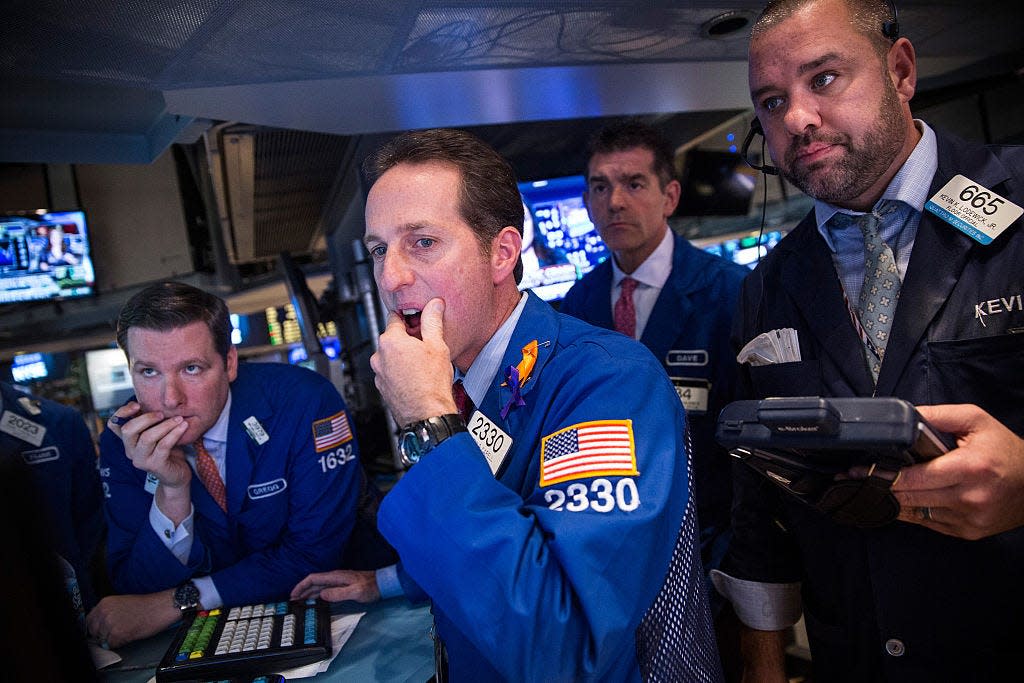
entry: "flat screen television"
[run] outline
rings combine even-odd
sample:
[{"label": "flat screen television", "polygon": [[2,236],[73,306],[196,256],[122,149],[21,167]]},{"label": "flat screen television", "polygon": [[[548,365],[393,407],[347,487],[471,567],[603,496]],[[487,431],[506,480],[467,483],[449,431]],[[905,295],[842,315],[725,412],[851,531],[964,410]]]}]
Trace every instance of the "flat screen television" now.
[{"label": "flat screen television", "polygon": [[65,299],[87,296],[94,293],[95,280],[85,215],[84,211],[51,211],[41,209],[34,211],[0,213],[0,304],[55,299]]},{"label": "flat screen television", "polygon": [[610,253],[590,219],[582,197],[587,186],[583,175],[572,176],[518,183],[525,207],[523,254],[524,274],[519,286],[521,290],[531,289],[544,300],[553,302],[562,299],[573,284],[608,257]]},{"label": "flat screen television", "polygon": [[751,168],[739,153],[693,149],[686,153],[681,182],[682,190],[679,204],[674,215],[695,217],[731,215],[745,215],[749,212],[757,180],[757,171]]}]

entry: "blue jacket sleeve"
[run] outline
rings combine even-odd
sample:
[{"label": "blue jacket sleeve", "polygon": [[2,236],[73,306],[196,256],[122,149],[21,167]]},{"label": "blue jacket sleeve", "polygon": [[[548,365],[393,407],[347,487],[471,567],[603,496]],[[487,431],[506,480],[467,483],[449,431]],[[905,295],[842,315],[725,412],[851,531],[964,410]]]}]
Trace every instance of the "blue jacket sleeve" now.
[{"label": "blue jacket sleeve", "polygon": [[76,539],[80,560],[77,571],[84,602],[87,609],[96,604],[90,567],[103,534],[103,500],[98,468],[97,454],[91,434],[80,415],[76,412],[69,415],[66,431],[73,449],[71,453],[73,464],[71,508],[73,512]]},{"label": "blue jacket sleeve", "polygon": [[[636,665],[635,630],[664,581],[688,497],[687,458],[684,441],[684,416],[674,391],[661,369],[649,358],[613,357],[600,347],[577,362],[550,363],[525,401],[534,403],[529,424],[515,434],[511,468],[527,466],[521,493],[496,480],[469,433],[450,438],[413,467],[384,499],[379,518],[381,531],[399,552],[404,568],[431,598],[435,606],[506,680],[623,679]],[[634,476],[600,475],[540,486],[541,437],[590,420],[630,420],[638,474]],[[700,577],[694,575],[689,589],[703,590]]]},{"label": "blue jacket sleeve", "polygon": [[[106,499],[105,512],[107,523],[107,560],[109,577],[116,593],[151,593],[174,586],[190,578],[199,568],[199,562],[190,563],[196,566],[183,566],[167,548],[149,524],[148,515],[154,495],[145,490],[145,472],[137,469],[126,456],[121,440],[109,429],[105,429],[100,438],[100,472]],[[193,556],[197,556],[197,547],[193,544]]]}]

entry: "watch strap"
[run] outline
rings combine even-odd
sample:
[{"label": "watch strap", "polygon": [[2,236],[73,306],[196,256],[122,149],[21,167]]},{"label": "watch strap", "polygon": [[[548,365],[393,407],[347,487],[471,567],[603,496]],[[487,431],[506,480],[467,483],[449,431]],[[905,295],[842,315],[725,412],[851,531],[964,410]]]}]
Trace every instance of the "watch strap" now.
[{"label": "watch strap", "polygon": [[[467,431],[467,426],[465,421],[459,413],[448,413],[411,423],[400,429],[403,435],[400,444],[403,463],[408,467],[417,462],[424,455],[449,438],[459,433]],[[413,437],[414,444],[410,445],[407,437]]]}]

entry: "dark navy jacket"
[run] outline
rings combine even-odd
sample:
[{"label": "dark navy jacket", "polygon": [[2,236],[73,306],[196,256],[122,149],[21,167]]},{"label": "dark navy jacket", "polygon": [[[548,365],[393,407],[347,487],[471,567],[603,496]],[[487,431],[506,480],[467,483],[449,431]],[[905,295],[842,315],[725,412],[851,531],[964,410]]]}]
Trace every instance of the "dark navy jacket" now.
[{"label": "dark navy jacket", "polygon": [[[729,343],[729,334],[743,279],[749,270],[696,248],[680,235],[675,235],[672,270],[656,302],[640,340],[664,366],[684,405],[690,404],[687,416],[693,442],[695,480],[694,487],[701,530],[702,559],[706,571],[718,566],[728,543],[731,499],[730,457],[714,440],[716,420],[721,409],[734,398],[735,372],[735,355]],[[614,329],[611,301],[612,265],[607,259],[570,289],[559,310],[606,329]],[[706,410],[695,410],[685,394],[707,389]]]},{"label": "dark navy jacket", "polygon": [[[963,541],[900,521],[870,531],[837,525],[814,510],[779,494],[776,488],[740,464],[738,468],[732,546],[725,570],[735,577],[768,582],[802,581],[803,604],[817,679],[833,681],[979,681],[1019,679],[1019,651],[1024,632],[1020,615],[1024,613],[1024,528],[976,541]],[[975,403],[1024,436],[1024,311],[1020,305],[1024,284],[1024,222],[1020,218],[989,246],[979,244],[927,211],[923,212],[877,385],[877,395],[901,397],[915,404]],[[812,213],[774,249],[744,284],[741,316],[736,322],[734,343],[737,349],[762,332],[791,326],[798,331],[802,361],[742,369],[747,397],[812,395],[833,396],[871,396],[873,390],[861,343],[851,323],[828,248],[816,228]],[[953,176],[960,173],[1020,205],[1024,203],[1024,148],[984,147],[938,133],[939,167],[928,194],[932,196]],[[898,657],[887,654],[885,642],[900,639],[906,652]]]},{"label": "dark navy jacket", "polygon": [[[232,396],[228,430],[226,463],[227,515],[222,511],[194,474],[190,490],[194,509],[194,540],[187,566],[180,563],[153,530],[148,518],[153,495],[145,490],[145,472],[135,468],[125,455],[121,440],[108,430],[100,438],[104,481],[108,488],[108,561],[115,590],[122,593],[149,593],[175,586],[194,576],[210,574],[226,606],[285,599],[296,584],[310,572],[337,569],[353,527],[361,477],[358,449],[354,434],[342,444],[316,451],[313,423],[338,415],[353,428],[341,397],[327,380],[304,368],[274,363],[241,363],[231,388]],[[247,432],[244,421],[254,416],[270,438],[261,445]]]},{"label": "dark navy jacket", "polygon": [[[537,339],[539,359],[522,391],[523,404],[500,416],[511,395],[499,370],[479,408],[513,440],[512,448],[494,474],[469,432],[458,434],[438,446],[413,467],[385,497],[379,512],[380,530],[401,556],[403,570],[432,601],[437,630],[447,648],[452,681],[639,681],[660,648],[678,647],[679,680],[718,680],[718,662],[697,555],[697,539],[689,493],[683,413],[670,383],[647,350],[635,341],[564,316],[531,294],[502,360],[501,369],[520,363],[523,347]],[[593,422],[629,420],[637,474],[595,471],[544,485],[540,477],[543,439]],[[657,598],[674,622],[667,632],[648,630],[645,614]],[[406,595],[416,596],[416,588],[403,580]],[[473,416],[468,428],[478,428]]]},{"label": "dark navy jacket", "polygon": [[[90,564],[102,536],[103,523],[101,490],[97,465],[96,450],[90,433],[80,414],[71,407],[52,401],[28,396],[0,381],[4,427],[0,429],[0,453],[5,455],[20,454],[29,465],[43,501],[57,551],[75,570],[85,609],[91,609],[96,600],[92,585]],[[38,446],[34,441],[38,440],[34,434],[42,436]],[[13,419],[21,420],[16,424],[7,422]],[[10,433],[22,431],[20,436]]]}]

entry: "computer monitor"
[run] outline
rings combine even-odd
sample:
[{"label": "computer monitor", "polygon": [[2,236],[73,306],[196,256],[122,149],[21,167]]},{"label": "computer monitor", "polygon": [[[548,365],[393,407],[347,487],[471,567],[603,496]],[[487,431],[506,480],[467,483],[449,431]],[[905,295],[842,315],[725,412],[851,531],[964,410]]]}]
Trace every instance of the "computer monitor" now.
[{"label": "computer monitor", "polygon": [[524,272],[520,285],[521,290],[531,289],[545,301],[561,300],[574,283],[611,255],[590,219],[583,198],[586,187],[585,176],[578,175],[519,183],[525,210],[523,249],[522,255]]},{"label": "computer monitor", "polygon": [[122,350],[118,348],[106,348],[85,352],[86,368],[94,410],[101,415],[111,413],[128,400],[134,393],[128,362]]},{"label": "computer monitor", "polygon": [[738,264],[753,269],[757,264],[759,259],[767,254],[771,249],[775,247],[786,233],[780,230],[771,230],[762,232],[756,231],[733,233],[691,240],[692,244],[702,249]]},{"label": "computer monitor", "polygon": [[55,299],[83,297],[94,293],[95,280],[85,213],[81,211],[54,211],[40,210],[0,214],[0,304]]}]

